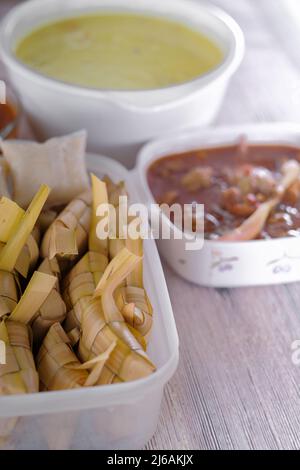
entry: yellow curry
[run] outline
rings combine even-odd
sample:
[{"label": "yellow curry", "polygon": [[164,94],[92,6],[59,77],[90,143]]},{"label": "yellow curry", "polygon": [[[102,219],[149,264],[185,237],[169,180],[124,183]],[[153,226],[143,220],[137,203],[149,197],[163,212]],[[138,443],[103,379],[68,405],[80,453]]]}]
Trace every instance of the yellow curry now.
[{"label": "yellow curry", "polygon": [[30,67],[47,76],[66,82],[83,86],[103,89],[128,90],[150,89],[170,86],[192,80],[214,69],[221,63],[223,56],[221,49],[209,38],[200,32],[192,29],[183,24],[157,17],[136,14],[116,13],[100,13],[68,18],[42,26],[25,37],[16,46],[16,57]]}]

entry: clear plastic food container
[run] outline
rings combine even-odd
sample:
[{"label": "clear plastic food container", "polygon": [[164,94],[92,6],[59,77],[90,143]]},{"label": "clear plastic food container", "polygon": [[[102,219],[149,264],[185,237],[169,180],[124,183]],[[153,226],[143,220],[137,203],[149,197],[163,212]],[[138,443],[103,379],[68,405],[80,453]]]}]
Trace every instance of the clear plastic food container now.
[{"label": "clear plastic food container", "polygon": [[[300,281],[300,243],[299,238],[287,237],[268,240],[259,240],[239,242],[224,242],[209,240],[205,240],[203,249],[196,251],[186,251],[185,246],[185,239],[158,240],[159,251],[173,269],[181,276],[187,280],[200,285],[219,287],[233,287],[276,284]],[[264,123],[235,126],[217,127],[204,130],[196,128],[170,135],[145,145],[139,154],[136,172],[136,179],[139,183],[143,201],[148,204],[155,201],[147,182],[147,172],[149,167],[155,160],[171,154],[202,148],[231,145],[237,143],[241,136],[245,136],[250,143],[263,144],[280,144],[296,146],[300,147],[300,125],[284,123]],[[167,218],[163,213],[161,223],[170,224]]]},{"label": "clear plastic food container", "polygon": [[[146,240],[145,245],[145,284],[154,309],[154,322],[149,344],[149,355],[157,367],[157,371],[151,376],[133,382],[72,390],[0,397],[0,449],[137,449],[143,447],[156,431],[164,388],[176,369],[178,362],[178,337],[166,284],[156,246],[154,240]],[[108,175],[115,181],[122,179],[126,181],[129,194],[132,200],[138,199],[128,171],[115,161],[104,157],[88,155],[88,168],[99,176]]]}]

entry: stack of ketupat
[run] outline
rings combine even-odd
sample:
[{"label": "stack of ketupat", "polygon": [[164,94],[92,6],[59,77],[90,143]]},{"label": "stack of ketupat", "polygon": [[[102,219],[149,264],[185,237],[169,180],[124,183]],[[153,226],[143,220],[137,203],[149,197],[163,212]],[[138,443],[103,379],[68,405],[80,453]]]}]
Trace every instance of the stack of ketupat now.
[{"label": "stack of ketupat", "polygon": [[[135,380],[152,374],[156,369],[146,354],[147,340],[152,324],[152,308],[143,284],[143,240],[114,240],[97,238],[96,229],[101,217],[97,216],[97,207],[103,203],[117,204],[118,195],[124,194],[124,185],[116,185],[108,179],[101,181],[92,174],[92,188],[77,196],[58,213],[48,209],[43,210],[50,192],[48,185],[42,185],[26,211],[8,197],[1,197],[0,205],[0,339],[6,345],[6,364],[0,366],[0,395],[20,394],[51,390],[61,390]],[[8,435],[15,426],[16,419],[10,419],[0,422],[0,439]]]}]

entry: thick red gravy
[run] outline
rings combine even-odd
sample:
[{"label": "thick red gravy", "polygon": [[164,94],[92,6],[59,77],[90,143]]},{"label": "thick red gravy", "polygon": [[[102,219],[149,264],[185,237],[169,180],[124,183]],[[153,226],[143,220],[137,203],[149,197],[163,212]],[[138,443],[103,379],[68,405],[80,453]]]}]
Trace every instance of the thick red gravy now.
[{"label": "thick red gravy", "polygon": [[[294,159],[300,162],[300,149],[292,146],[258,145],[248,145],[242,142],[240,145],[196,150],[175,154],[156,160],[147,171],[148,182],[155,199],[159,203],[178,203],[182,205],[194,202],[205,204],[205,235],[207,239],[216,239],[237,227],[252,214],[261,203],[269,199],[272,195],[273,188],[281,175],[280,171],[283,164],[287,159]],[[300,182],[296,181],[288,190],[282,200],[272,212],[258,238],[265,239],[292,236],[300,236]]]},{"label": "thick red gravy", "polygon": [[[16,116],[16,111],[13,106],[9,103],[5,104],[0,104],[0,133],[10,124],[15,120]],[[6,138],[8,137],[13,138],[11,137],[16,137],[16,131],[17,130],[13,129]]]}]

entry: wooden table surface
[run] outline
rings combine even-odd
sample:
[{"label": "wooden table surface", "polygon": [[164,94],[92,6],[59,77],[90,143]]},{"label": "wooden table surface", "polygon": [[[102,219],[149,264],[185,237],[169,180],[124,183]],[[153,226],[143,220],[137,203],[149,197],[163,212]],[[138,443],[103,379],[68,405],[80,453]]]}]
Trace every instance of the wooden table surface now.
[{"label": "wooden table surface", "polygon": [[[166,266],[164,267],[180,338],[180,364],[176,374],[167,387],[160,420],[156,434],[146,446],[150,449],[300,449],[300,367],[293,366],[291,347],[293,341],[300,338],[300,284],[271,287],[238,289],[234,290],[201,288],[184,282]],[[300,123],[300,60],[299,49],[295,42],[297,34],[281,10],[281,0],[217,0],[216,2],[236,18],[245,32],[247,47],[245,60],[233,80],[216,124],[228,124],[255,121],[296,121]],[[0,16],[17,1],[0,0]]]}]

